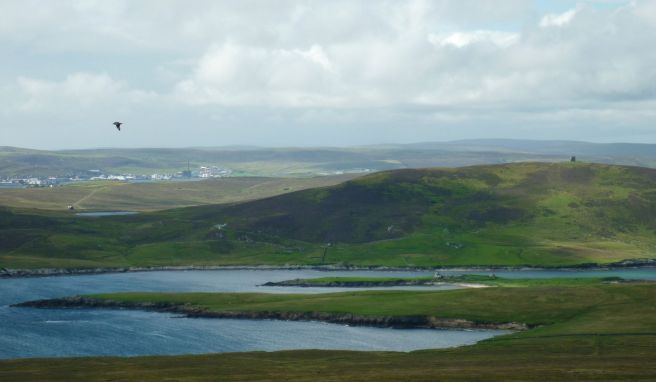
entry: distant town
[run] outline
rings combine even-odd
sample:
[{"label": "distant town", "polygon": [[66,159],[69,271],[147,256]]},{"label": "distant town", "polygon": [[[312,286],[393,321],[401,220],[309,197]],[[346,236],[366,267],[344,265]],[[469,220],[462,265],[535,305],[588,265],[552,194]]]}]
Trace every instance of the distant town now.
[{"label": "distant town", "polygon": [[101,170],[95,169],[88,170],[84,173],[68,176],[44,176],[38,177],[34,176],[0,177],[0,188],[43,187],[54,187],[77,182],[90,181],[112,181],[135,182],[182,180],[219,178],[232,176],[233,170],[215,166],[200,166],[196,171],[190,169],[173,173],[133,174],[128,173],[124,174],[116,174],[106,173]]},{"label": "distant town", "polygon": [[[22,176],[6,177],[0,176],[0,188],[25,188],[54,187],[78,182],[91,181],[147,182],[152,181],[199,180],[205,179],[220,178],[235,176],[235,172],[231,169],[215,166],[201,166],[196,169],[189,169],[172,173],[161,172],[149,174],[133,174],[129,173],[119,174],[106,173],[98,169],[91,169],[79,174],[67,176]],[[324,176],[350,174],[368,173],[375,170],[367,168],[353,168],[325,171],[320,171],[307,174],[313,176]]]}]

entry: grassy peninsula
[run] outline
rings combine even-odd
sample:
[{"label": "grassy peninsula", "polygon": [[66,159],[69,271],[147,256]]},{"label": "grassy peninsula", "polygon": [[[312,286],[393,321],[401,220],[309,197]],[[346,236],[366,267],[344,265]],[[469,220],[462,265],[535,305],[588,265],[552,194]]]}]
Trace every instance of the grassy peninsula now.
[{"label": "grassy peninsula", "polygon": [[432,276],[412,277],[364,277],[360,276],[344,277],[328,277],[288,280],[277,282],[267,282],[264,286],[291,286],[314,287],[351,287],[404,286],[422,285],[426,286],[444,284],[469,284],[483,286],[494,286],[517,287],[548,285],[582,285],[597,284],[601,282],[610,283],[627,282],[619,277],[589,278],[590,277],[576,278],[535,278],[531,279],[505,278],[490,275],[464,274],[462,275],[449,275],[436,277]]},{"label": "grassy peninsula", "polygon": [[523,322],[533,329],[484,341],[476,345],[453,349],[421,351],[408,353],[324,351],[301,351],[165,357],[101,358],[54,360],[16,360],[0,362],[0,377],[4,380],[79,380],[98,381],[110,375],[118,379],[158,380],[165,376],[173,380],[217,380],[237,380],[252,379],[304,381],[365,380],[471,381],[576,380],[609,380],[648,381],[656,377],[656,367],[651,361],[656,355],[656,284],[647,282],[617,283],[588,279],[586,283],[559,281],[542,285],[421,292],[413,291],[375,291],[306,295],[237,294],[211,293],[124,293],[87,296],[98,301],[133,303],[172,303],[213,312],[317,312],[375,317],[390,316],[414,317],[427,315],[443,319],[463,319],[475,322]]},{"label": "grassy peninsula", "polygon": [[[656,292],[656,283],[640,282],[621,284],[610,283],[602,279],[540,279],[533,285],[525,280],[505,287],[440,291],[361,291],[321,294],[217,293],[185,293],[135,292],[99,294],[84,296],[90,303],[108,301],[131,304],[164,304],[171,306],[184,306],[196,311],[219,312],[263,312],[347,314],[378,317],[410,317],[425,316],[440,319],[461,319],[483,323],[498,323],[519,322],[538,329],[532,330],[531,335],[539,335],[559,333],[596,333],[597,321],[616,321],[625,314],[627,322],[621,327],[633,331],[644,327],[656,330],[656,320],[631,316],[656,311],[656,295],[647,297],[649,293]],[[633,299],[639,298],[646,307],[638,309]],[[602,326],[602,330],[610,330],[612,326]]]},{"label": "grassy peninsula", "polygon": [[449,169],[396,170],[369,175],[334,186],[310,189],[243,203],[192,207],[127,216],[93,219],[76,217],[63,213],[5,208],[0,211],[0,268],[67,268],[194,265],[280,265],[293,264],[318,265],[420,267],[477,266],[530,266],[555,267],[613,263],[629,259],[656,259],[656,169],[570,162],[564,163],[522,163]]}]

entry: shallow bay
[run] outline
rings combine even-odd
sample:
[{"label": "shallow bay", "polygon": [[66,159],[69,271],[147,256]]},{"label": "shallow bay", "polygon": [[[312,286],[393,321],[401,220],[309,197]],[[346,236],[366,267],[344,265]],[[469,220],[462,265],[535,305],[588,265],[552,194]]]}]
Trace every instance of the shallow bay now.
[{"label": "shallow bay", "polygon": [[[156,354],[176,354],[312,348],[322,349],[377,350],[404,351],[465,345],[503,333],[499,331],[413,330],[352,327],[315,322],[301,322],[179,318],[169,314],[118,310],[46,310],[8,307],[12,304],[35,299],[62,297],[79,294],[126,291],[203,291],[289,293],[306,293],[339,292],[345,288],[315,288],[259,287],[263,282],[326,276],[385,276],[408,277],[429,275],[433,272],[340,271],[328,272],[305,270],[270,270],[264,271],[227,270],[223,271],[182,271],[109,274],[86,276],[69,276],[0,280],[0,358],[45,357],[106,355],[126,356]],[[650,269],[603,271],[502,271],[495,274],[505,277],[623,276],[627,278],[656,279],[656,270]],[[432,289],[447,289],[453,286],[439,286]]]}]

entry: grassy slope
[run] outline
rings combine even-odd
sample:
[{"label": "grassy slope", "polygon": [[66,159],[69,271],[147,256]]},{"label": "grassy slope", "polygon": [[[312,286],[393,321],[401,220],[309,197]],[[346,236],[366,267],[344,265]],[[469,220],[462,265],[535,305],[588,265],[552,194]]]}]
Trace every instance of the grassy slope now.
[{"label": "grassy slope", "polygon": [[0,377],[4,380],[83,380],[94,381],[109,378],[154,381],[166,376],[168,380],[193,381],[228,380],[290,380],[294,381],[383,380],[515,381],[610,380],[644,381],[656,379],[656,367],[652,361],[656,355],[656,292],[654,284],[602,284],[597,281],[583,285],[579,283],[510,288],[494,288],[429,292],[381,291],[311,295],[216,294],[204,293],[164,294],[115,294],[98,296],[104,298],[145,301],[174,301],[193,304],[215,310],[264,310],[346,312],[364,315],[432,315],[444,318],[466,318],[472,320],[500,322],[517,321],[545,325],[529,331],[496,338],[471,346],[454,349],[422,351],[407,353],[312,351],[231,354],[175,357],[101,358],[54,360],[17,360],[0,362]]},{"label": "grassy slope", "polygon": [[[656,355],[656,341],[651,337],[623,336],[604,337],[598,336],[533,339],[514,339],[504,342],[488,342],[472,347],[457,349],[403,353],[330,351],[312,351],[308,350],[267,353],[261,352],[190,356],[120,358],[101,358],[0,361],[0,379],[8,381],[38,381],[85,382],[114,380],[151,382],[168,381],[204,382],[209,381],[397,381],[475,381],[480,382],[505,381],[653,381],[656,376],[653,360]],[[627,350],[635,351],[627,355]]]},{"label": "grassy slope", "polygon": [[[225,264],[321,264],[324,242],[334,243],[323,262],[334,264],[406,266],[530,265],[539,266],[563,266],[592,263],[605,263],[634,258],[654,258],[656,251],[656,169],[574,163],[521,163],[516,164],[448,169],[405,170],[373,174],[335,186],[301,191],[241,204],[194,207],[126,217],[83,220],[57,215],[46,217],[8,212],[0,213],[0,244],[0,266],[95,266]],[[215,225],[228,222],[227,230],[217,231]]]},{"label": "grassy slope", "polygon": [[354,175],[304,178],[278,178],[244,177],[226,178],[201,181],[137,183],[111,182],[87,182],[52,188],[12,189],[0,189],[0,205],[12,207],[54,210],[65,210],[68,205],[74,205],[77,210],[115,210],[148,211],[209,204],[231,203],[263,198],[303,189],[333,185],[354,178]]}]

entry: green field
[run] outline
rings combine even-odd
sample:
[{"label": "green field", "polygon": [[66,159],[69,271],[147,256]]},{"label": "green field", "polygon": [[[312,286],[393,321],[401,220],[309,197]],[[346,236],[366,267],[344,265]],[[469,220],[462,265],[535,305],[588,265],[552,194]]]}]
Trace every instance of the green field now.
[{"label": "green field", "polygon": [[108,181],[84,182],[58,187],[48,188],[0,189],[0,206],[28,209],[65,210],[71,204],[76,210],[149,211],[210,204],[232,203],[269,197],[285,193],[311,188],[334,185],[356,177],[356,175],[341,175],[319,177],[293,178],[235,177],[197,181],[171,181],[140,183],[132,183]]},{"label": "green field", "polygon": [[451,266],[532,266],[555,267],[611,263],[627,259],[655,259],[656,253],[656,169],[580,163],[519,163],[515,164],[444,169],[401,170],[372,174],[334,186],[310,189],[238,204],[197,206],[121,217],[85,219],[62,213],[27,210],[5,209],[0,211],[0,267],[107,267],[185,265],[285,265],[289,264],[418,267]]},{"label": "green field", "polygon": [[574,380],[597,381],[648,381],[656,379],[656,365],[652,362],[656,354],[656,283],[611,283],[589,278],[585,283],[578,281],[571,283],[562,280],[542,285],[420,292],[414,291],[374,291],[308,295],[193,293],[128,293],[97,295],[92,297],[117,301],[175,302],[213,311],[269,311],[347,313],[369,316],[406,316],[427,315],[442,318],[457,318],[483,322],[521,322],[536,326],[530,330],[494,338],[475,345],[452,349],[419,351],[408,353],[325,351],[264,352],[194,356],[118,358],[94,358],[0,361],[0,380],[87,381],[115,380],[232,381],[254,380],[319,381],[359,380],[466,381],[521,381],[532,380],[553,381]]},{"label": "green field", "polygon": [[625,381],[629,382],[652,381],[656,378],[656,370],[653,360],[656,355],[656,342],[652,336],[630,335],[597,336],[591,335],[487,341],[472,347],[404,353],[301,350],[269,353],[264,352],[162,357],[57,359],[0,361],[0,378],[4,381],[59,381],[63,382],[138,381],[150,382],[169,381],[201,382],[216,381],[292,381],[296,382],[331,381],[447,381],[451,382],[526,381]]}]

